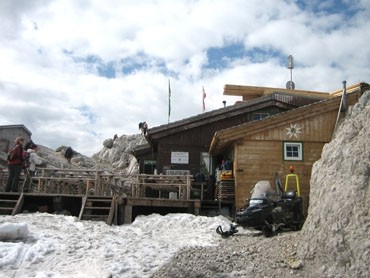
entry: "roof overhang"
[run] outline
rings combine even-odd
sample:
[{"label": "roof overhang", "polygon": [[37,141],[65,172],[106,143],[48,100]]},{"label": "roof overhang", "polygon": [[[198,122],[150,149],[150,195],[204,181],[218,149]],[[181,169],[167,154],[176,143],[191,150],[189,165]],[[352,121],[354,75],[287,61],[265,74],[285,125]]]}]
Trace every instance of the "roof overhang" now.
[{"label": "roof overhang", "polygon": [[140,145],[139,145],[134,148],[131,153],[137,158],[139,158],[141,156],[148,155],[146,154],[151,154],[153,150],[152,149],[151,145],[148,143]]},{"label": "roof overhang", "polygon": [[306,90],[294,90],[282,88],[262,87],[255,86],[251,86],[233,85],[227,84],[224,86],[224,90],[223,94],[225,95],[242,96],[244,101],[246,101],[264,96],[273,94],[271,93],[282,92],[287,93],[299,96],[311,97],[323,99],[329,98],[330,96],[329,92],[308,91]]}]

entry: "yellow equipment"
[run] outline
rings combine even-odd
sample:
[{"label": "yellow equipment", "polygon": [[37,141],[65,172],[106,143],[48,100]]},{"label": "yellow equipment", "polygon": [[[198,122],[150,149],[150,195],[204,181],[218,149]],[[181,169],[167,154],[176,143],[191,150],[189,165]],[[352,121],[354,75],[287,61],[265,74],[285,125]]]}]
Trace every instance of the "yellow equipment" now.
[{"label": "yellow equipment", "polygon": [[286,177],[285,185],[284,189],[285,193],[287,191],[288,183],[289,178],[295,178],[296,185],[297,191],[297,196],[300,196],[300,189],[299,178],[297,174],[294,174],[295,169],[294,166],[290,166],[290,168],[291,174],[288,174]]}]

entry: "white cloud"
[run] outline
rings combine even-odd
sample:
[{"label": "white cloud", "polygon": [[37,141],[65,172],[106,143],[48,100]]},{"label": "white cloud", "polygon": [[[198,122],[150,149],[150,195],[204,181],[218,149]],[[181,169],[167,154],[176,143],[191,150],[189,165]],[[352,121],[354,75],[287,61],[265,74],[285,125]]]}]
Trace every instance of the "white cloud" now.
[{"label": "white cloud", "polygon": [[[370,53],[366,36],[370,27],[368,0],[348,3],[348,9],[341,11],[332,0],[320,4],[328,9],[315,12],[318,2],[306,3],[305,10],[294,1],[277,1],[272,6],[270,1],[213,1],[209,0],[193,1],[148,0],[138,1],[99,1],[74,1],[70,0],[38,1],[15,0],[0,2],[0,43],[0,124],[24,124],[31,130],[35,142],[54,148],[64,145],[70,145],[79,152],[90,155],[100,150],[105,139],[114,135],[139,133],[138,123],[145,120],[151,127],[168,123],[168,78],[171,82],[171,122],[202,113],[202,85],[207,92],[206,110],[221,108],[223,99],[230,105],[241,98],[223,96],[223,85],[228,84],[253,85],[277,87],[284,87],[290,76],[286,66],[286,56],[293,54],[297,66],[293,71],[293,79],[299,89],[326,91],[341,89],[343,79],[351,84],[366,80],[370,73]],[[245,47],[235,56],[230,52],[221,52],[211,60],[206,51],[232,45],[234,43]],[[9,110],[18,112],[13,115]]]}]

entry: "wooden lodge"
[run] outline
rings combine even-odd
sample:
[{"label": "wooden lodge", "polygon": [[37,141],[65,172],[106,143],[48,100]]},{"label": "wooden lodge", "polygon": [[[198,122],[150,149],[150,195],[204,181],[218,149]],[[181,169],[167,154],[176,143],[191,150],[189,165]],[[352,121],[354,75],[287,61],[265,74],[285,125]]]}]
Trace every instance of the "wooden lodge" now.
[{"label": "wooden lodge", "polygon": [[[229,157],[232,162],[232,172],[230,176],[235,189],[235,205],[237,210],[245,206],[245,200],[250,197],[250,193],[257,182],[261,180],[269,180],[273,190],[275,188],[275,178],[279,176],[284,188],[287,181],[286,189],[297,191],[296,179],[285,179],[290,173],[290,166],[293,165],[300,185],[300,193],[304,198],[307,209],[310,186],[312,164],[320,158],[323,146],[330,141],[339,119],[345,114],[342,104],[342,91],[338,91],[327,95],[327,99],[323,100],[265,118],[258,121],[254,121],[220,130],[215,133],[210,146],[209,153],[213,156]],[[369,85],[364,83],[348,87],[346,97],[346,108],[356,103],[363,92],[369,89]],[[258,91],[254,88],[247,87],[244,93],[240,90],[239,95],[252,96],[263,94],[262,90]],[[272,90],[265,90],[268,95]]]},{"label": "wooden lodge", "polygon": [[148,144],[136,147],[133,153],[138,160],[140,165],[140,173],[154,174],[155,169],[157,173],[166,174],[168,170],[174,170],[187,171],[189,174],[194,175],[199,172],[207,176],[211,174],[209,165],[204,165],[204,160],[209,161],[208,155],[208,151],[213,136],[216,131],[273,115],[305,105],[316,102],[325,98],[327,94],[321,93],[311,94],[307,91],[305,96],[298,96],[291,94],[285,89],[279,89],[267,95],[251,100],[238,102],[233,105],[171,123],[148,129],[146,137]]},{"label": "wooden lodge", "polygon": [[[213,214],[215,210],[219,213],[231,215],[234,209],[234,186],[228,181],[218,182],[216,171],[227,158],[221,155],[210,156],[208,152],[215,132],[230,127],[261,119],[319,101],[327,98],[327,93],[304,91],[299,95],[295,95],[291,90],[283,89],[272,89],[270,93],[253,99],[244,100],[222,108],[182,120],[148,129],[146,137],[147,144],[136,147],[133,153],[140,165],[140,173],[170,175],[186,174],[194,177],[192,184],[192,195],[202,201],[201,212],[207,215]],[[222,187],[221,193],[217,188]],[[228,85],[224,88],[228,89]]]}]

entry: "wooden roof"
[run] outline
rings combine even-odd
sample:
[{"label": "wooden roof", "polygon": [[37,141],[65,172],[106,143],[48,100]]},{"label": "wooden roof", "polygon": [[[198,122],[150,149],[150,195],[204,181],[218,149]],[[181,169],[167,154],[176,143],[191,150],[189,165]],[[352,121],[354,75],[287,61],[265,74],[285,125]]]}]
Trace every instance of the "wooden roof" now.
[{"label": "wooden roof", "polygon": [[[362,93],[365,91],[370,89],[370,85],[368,83],[362,82],[360,83],[359,83],[346,87],[346,92],[349,93],[357,91],[359,91]],[[343,89],[341,89],[330,93],[330,97],[332,97],[341,96],[343,92]]]},{"label": "wooden roof", "polygon": [[[317,102],[268,117],[260,120],[249,122],[236,126],[215,132],[215,133],[210,146],[209,153],[214,154],[220,153],[238,139],[271,129],[280,126],[284,126],[287,122],[301,120],[313,117],[334,110],[338,111],[341,100],[341,96],[332,96],[334,97]],[[357,91],[348,94],[348,97],[358,98]]]},{"label": "wooden roof", "polygon": [[226,118],[233,117],[257,110],[268,107],[273,106],[281,107],[287,109],[291,109],[310,103],[318,101],[319,99],[311,97],[312,98],[303,97],[285,93],[276,92],[247,102],[238,102],[233,105],[225,107],[191,117],[171,123],[148,129],[147,134],[147,139],[150,143],[153,140],[173,134],[218,121]]},{"label": "wooden roof", "polygon": [[142,155],[149,154],[152,152],[152,149],[150,144],[146,143],[146,144],[139,145],[134,148],[130,153],[136,157],[138,157]]}]

